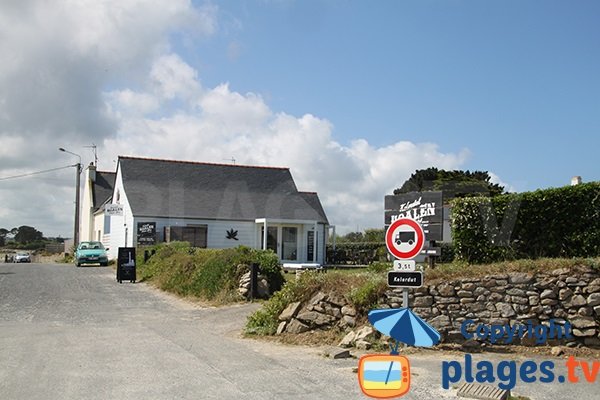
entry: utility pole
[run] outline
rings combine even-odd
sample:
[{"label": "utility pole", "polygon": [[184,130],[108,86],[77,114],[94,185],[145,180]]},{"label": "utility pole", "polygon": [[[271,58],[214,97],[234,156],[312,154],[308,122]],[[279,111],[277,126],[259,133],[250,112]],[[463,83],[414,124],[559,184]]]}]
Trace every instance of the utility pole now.
[{"label": "utility pole", "polygon": [[81,164],[81,156],[77,154],[64,149],[65,148],[59,148],[59,151],[65,152],[74,155],[78,157],[78,163],[72,166],[76,167],[76,179],[75,202],[74,232],[73,238],[74,242],[74,247],[77,248],[79,241],[79,225],[80,203],[80,176],[82,167]]}]

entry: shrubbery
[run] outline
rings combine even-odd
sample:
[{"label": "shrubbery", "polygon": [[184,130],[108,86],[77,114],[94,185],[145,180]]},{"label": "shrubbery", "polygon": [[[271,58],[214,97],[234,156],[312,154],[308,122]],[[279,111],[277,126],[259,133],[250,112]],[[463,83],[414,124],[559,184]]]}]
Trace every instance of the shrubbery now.
[{"label": "shrubbery", "polygon": [[246,327],[246,332],[252,334],[271,335],[275,333],[279,322],[278,318],[282,311],[292,302],[304,302],[308,300],[315,294],[320,291],[324,293],[334,293],[347,299],[362,313],[371,308],[384,293],[387,288],[387,282],[384,274],[368,273],[347,273],[335,271],[325,273],[317,272],[303,272],[297,280],[288,281],[283,288],[264,304],[262,308],[249,317]]},{"label": "shrubbery", "polygon": [[386,247],[384,242],[352,242],[347,243],[337,243],[334,251],[331,244],[327,244],[327,264],[333,264],[367,265],[376,261],[382,261],[386,259],[387,252]]},{"label": "shrubbery", "polygon": [[205,249],[193,248],[186,242],[173,242],[166,244],[161,244],[153,248],[156,252],[145,264],[143,260],[143,254],[138,254],[138,272],[140,280],[150,281],[157,285],[160,289],[173,292],[183,296],[194,296],[209,300],[218,300],[224,302],[238,299],[237,290],[241,276],[248,271],[247,266],[253,263],[260,263],[261,273],[268,280],[271,291],[280,289],[284,282],[277,256],[271,251],[257,250],[242,246],[230,249]]},{"label": "shrubbery", "polygon": [[560,257],[593,257],[600,254],[600,183],[590,183],[573,186],[518,194],[510,194],[489,198],[467,198],[454,200],[452,213],[453,237],[457,258],[472,263],[482,263],[521,258]]}]

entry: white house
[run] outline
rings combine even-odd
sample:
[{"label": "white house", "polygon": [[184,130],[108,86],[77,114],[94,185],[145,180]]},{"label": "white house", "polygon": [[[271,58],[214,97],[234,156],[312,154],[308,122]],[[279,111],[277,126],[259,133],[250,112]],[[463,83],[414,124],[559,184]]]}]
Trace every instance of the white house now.
[{"label": "white house", "polygon": [[[119,247],[128,247],[167,241],[185,240],[198,247],[215,248],[228,248],[243,245],[255,248],[272,249],[283,263],[324,263],[328,226],[328,221],[317,194],[298,191],[288,168],[260,167],[152,159],[120,156],[118,162],[110,198],[104,199],[103,192],[96,187],[100,181],[108,183],[110,176],[91,167],[86,172],[82,213],[81,240],[100,238],[109,249],[110,258],[115,258]],[[122,215],[106,217],[103,206],[110,203],[122,205]]]},{"label": "white house", "polygon": [[97,171],[95,166],[92,164],[85,170],[84,185],[84,189],[82,194],[80,226],[80,241],[101,241],[105,246],[109,245],[110,224],[105,222],[106,217],[103,206],[111,201],[114,188],[115,176],[114,172]]}]

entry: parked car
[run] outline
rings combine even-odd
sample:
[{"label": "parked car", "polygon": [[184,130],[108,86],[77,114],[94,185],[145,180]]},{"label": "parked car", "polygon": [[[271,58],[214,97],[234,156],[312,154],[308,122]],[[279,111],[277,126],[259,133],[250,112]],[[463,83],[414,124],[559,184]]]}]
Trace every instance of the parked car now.
[{"label": "parked car", "polygon": [[108,259],[107,248],[105,248],[101,242],[81,242],[78,247],[75,253],[75,263],[77,267],[79,267],[84,264],[99,264],[102,266],[108,265]]},{"label": "parked car", "polygon": [[18,263],[31,263],[31,258],[30,254],[26,253],[18,253],[14,256],[13,257],[13,262]]}]

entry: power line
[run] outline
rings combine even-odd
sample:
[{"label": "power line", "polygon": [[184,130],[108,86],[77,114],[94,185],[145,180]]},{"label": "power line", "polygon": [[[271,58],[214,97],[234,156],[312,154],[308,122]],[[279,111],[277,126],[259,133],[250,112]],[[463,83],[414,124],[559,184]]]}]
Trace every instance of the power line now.
[{"label": "power line", "polygon": [[46,173],[53,172],[55,171],[73,167],[77,165],[67,165],[69,166],[65,166],[46,170],[39,171],[23,174],[5,177],[0,177],[0,181],[8,180],[10,179],[14,179],[32,176],[41,174]]}]

